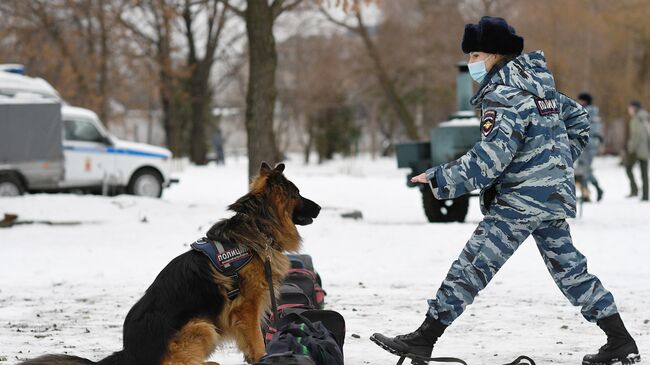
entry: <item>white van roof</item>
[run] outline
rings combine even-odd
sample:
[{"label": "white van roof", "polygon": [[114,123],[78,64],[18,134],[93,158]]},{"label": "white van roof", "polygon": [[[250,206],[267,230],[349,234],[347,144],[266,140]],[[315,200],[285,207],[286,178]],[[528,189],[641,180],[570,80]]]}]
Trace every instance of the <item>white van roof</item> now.
[{"label": "white van roof", "polygon": [[72,118],[76,117],[97,120],[99,120],[98,116],[92,111],[88,109],[77,107],[66,105],[62,105],[62,115],[65,117],[72,117]]},{"label": "white van roof", "polygon": [[44,98],[59,100],[62,100],[59,94],[48,82],[41,78],[36,78],[8,72],[0,71],[0,93],[8,96],[12,96],[23,93],[38,95]]}]

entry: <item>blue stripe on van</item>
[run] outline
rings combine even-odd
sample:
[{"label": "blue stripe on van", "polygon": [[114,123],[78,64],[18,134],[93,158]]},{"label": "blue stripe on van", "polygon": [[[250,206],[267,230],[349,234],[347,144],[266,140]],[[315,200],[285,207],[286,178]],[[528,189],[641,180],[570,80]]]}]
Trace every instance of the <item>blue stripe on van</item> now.
[{"label": "blue stripe on van", "polygon": [[101,153],[116,154],[136,156],[145,157],[166,159],[170,156],[163,154],[148,152],[140,151],[131,149],[111,147],[87,147],[69,146],[65,146],[64,149],[82,152],[93,153]]}]

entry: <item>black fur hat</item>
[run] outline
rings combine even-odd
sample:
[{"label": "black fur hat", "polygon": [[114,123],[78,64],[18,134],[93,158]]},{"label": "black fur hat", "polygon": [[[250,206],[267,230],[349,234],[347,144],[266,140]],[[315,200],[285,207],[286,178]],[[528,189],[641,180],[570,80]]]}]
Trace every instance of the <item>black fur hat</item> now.
[{"label": "black fur hat", "polygon": [[506,22],[503,18],[497,17],[483,16],[480,20],[478,24],[466,24],[462,44],[463,53],[478,52],[476,51],[506,55],[517,54],[521,54],[524,44],[524,39],[516,34],[515,29]]},{"label": "black fur hat", "polygon": [[593,101],[592,95],[586,92],[584,92],[578,95],[578,100],[581,100],[585,102],[589,105],[591,105]]}]

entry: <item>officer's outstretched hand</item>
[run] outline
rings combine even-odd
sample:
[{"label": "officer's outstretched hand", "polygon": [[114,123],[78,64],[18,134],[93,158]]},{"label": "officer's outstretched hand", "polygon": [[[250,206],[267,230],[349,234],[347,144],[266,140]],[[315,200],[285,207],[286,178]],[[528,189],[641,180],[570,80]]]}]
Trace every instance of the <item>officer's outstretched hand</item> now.
[{"label": "officer's outstretched hand", "polygon": [[411,182],[414,183],[428,184],[429,182],[427,178],[426,173],[422,173],[422,174],[415,176],[411,178]]}]

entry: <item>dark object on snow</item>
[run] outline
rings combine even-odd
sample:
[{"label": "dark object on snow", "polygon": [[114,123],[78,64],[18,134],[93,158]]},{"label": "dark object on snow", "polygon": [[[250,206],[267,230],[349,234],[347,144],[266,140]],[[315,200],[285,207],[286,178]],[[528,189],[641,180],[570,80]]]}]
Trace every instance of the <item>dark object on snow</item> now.
[{"label": "dark object on snow", "polygon": [[462,42],[462,51],[466,54],[473,52],[482,52],[505,55],[517,55],[521,54],[524,44],[524,39],[516,34],[515,29],[507,23],[504,19],[499,17],[483,16],[480,20],[478,24],[466,24]]},{"label": "dark object on snow", "polygon": [[641,360],[637,345],[625,327],[619,314],[615,314],[597,321],[597,325],[604,331],[607,336],[607,343],[600,348],[598,353],[585,355],[583,359],[583,365],[599,365],[604,364],[606,365],[618,363],[627,365],[637,363]]},{"label": "dark object on snow", "polygon": [[18,216],[14,214],[5,214],[3,219],[0,222],[0,228],[8,228],[12,227],[16,225],[41,224],[55,226],[67,226],[80,225],[83,223],[98,223],[96,222],[67,221],[60,221],[38,220],[18,220]]},{"label": "dark object on snow", "polygon": [[18,219],[18,215],[12,214],[4,214],[4,218],[0,221],[0,228],[4,228],[13,226],[17,220]]},{"label": "dark object on snow", "polygon": [[341,216],[343,218],[350,218],[356,220],[363,219],[363,215],[361,211],[357,210],[354,210],[350,212],[342,213]]}]

